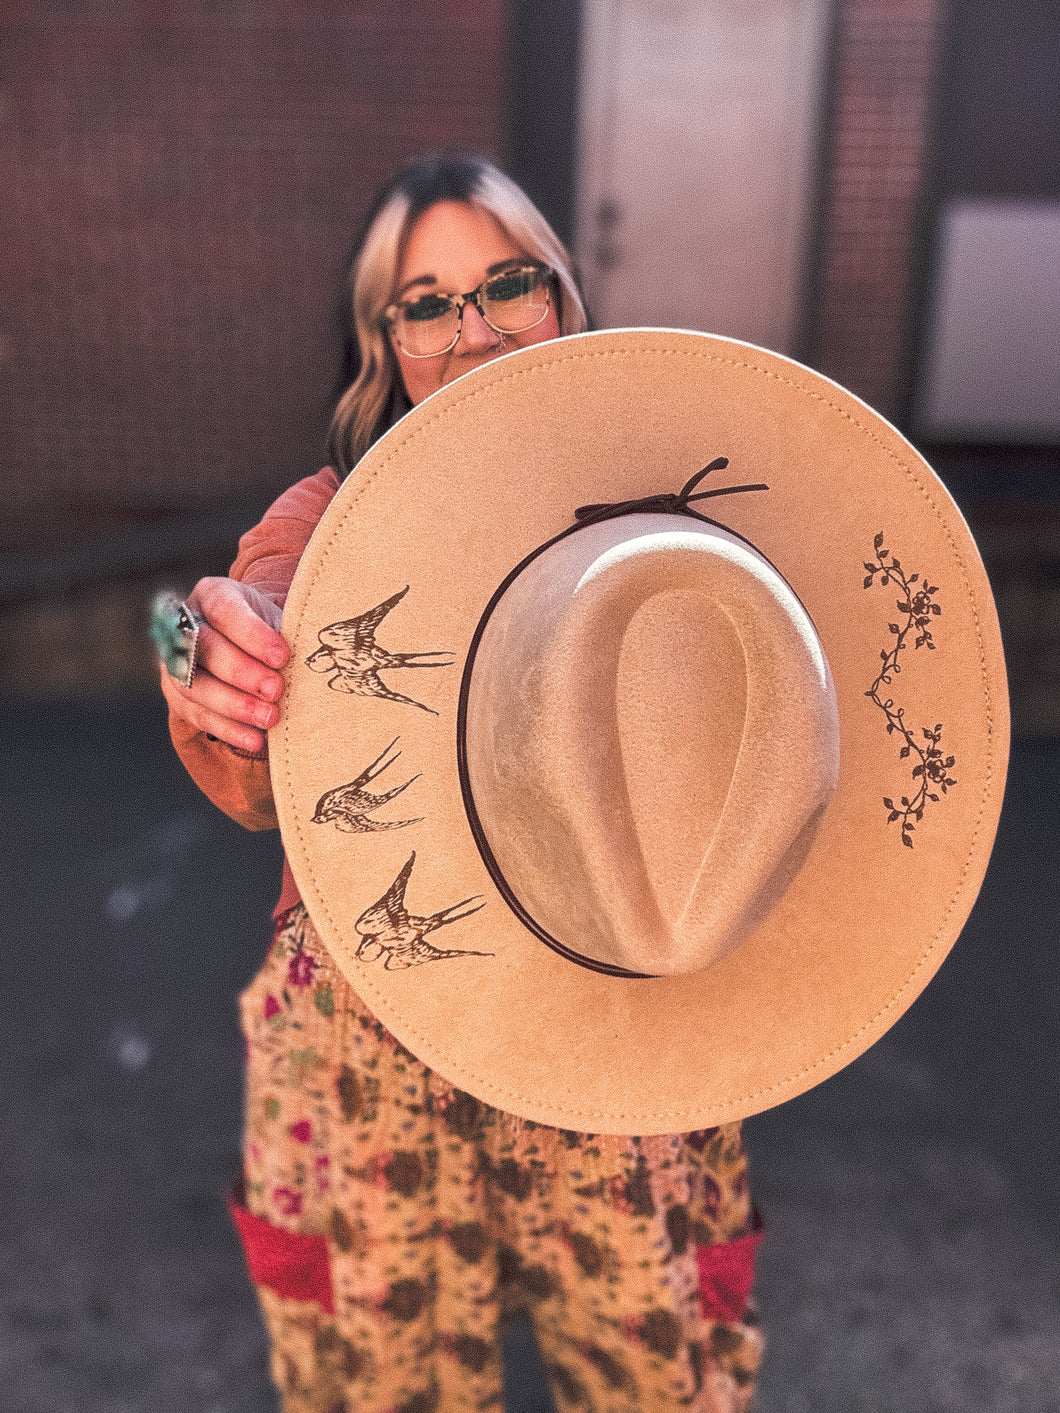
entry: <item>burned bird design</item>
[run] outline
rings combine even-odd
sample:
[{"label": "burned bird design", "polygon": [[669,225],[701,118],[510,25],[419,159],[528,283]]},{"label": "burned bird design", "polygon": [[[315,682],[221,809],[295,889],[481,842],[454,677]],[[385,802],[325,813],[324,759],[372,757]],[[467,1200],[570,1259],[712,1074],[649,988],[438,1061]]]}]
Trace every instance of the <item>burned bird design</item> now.
[{"label": "burned bird design", "polygon": [[376,645],[375,634],[386,615],[402,600],[409,590],[408,586],[375,607],[357,617],[332,623],[319,630],[318,637],[322,646],[305,659],[307,667],[319,673],[334,673],[327,685],[334,690],[413,705],[437,715],[433,709],[411,698],[392,691],[379,677],[380,671],[407,668],[445,667],[452,664],[453,654],[449,652],[414,652],[390,653]]},{"label": "burned bird design", "polygon": [[404,783],[380,794],[372,794],[364,788],[401,756],[400,750],[390,755],[400,738],[395,738],[375,760],[352,781],[328,791],[318,801],[312,822],[316,824],[333,823],[340,831],[353,833],[381,831],[400,828],[419,822],[422,818],[385,821],[368,818],[370,814],[406,790],[420,775],[415,775]]},{"label": "burned bird design", "polygon": [[471,897],[427,917],[411,916],[405,906],[405,892],[416,858],[414,851],[386,893],[356,920],[355,929],[362,939],[355,955],[368,963],[382,959],[386,970],[402,969],[432,961],[461,956],[489,956],[494,954],[475,951],[441,950],[423,940],[426,934],[475,913],[484,906]]}]

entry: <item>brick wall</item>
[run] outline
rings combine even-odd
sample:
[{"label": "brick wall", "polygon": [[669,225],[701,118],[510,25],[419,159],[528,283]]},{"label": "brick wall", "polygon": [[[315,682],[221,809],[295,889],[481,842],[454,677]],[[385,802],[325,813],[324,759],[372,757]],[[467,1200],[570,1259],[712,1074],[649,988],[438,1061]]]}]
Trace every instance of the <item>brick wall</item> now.
[{"label": "brick wall", "polygon": [[809,332],[809,356],[814,365],[892,417],[900,412],[904,391],[916,267],[918,223],[940,50],[944,0],[838,0],[831,115],[824,156],[821,219]]},{"label": "brick wall", "polygon": [[0,505],[7,540],[67,531],[231,497],[265,498],[317,466],[337,363],[332,307],[345,260],[371,193],[404,157],[430,147],[460,142],[495,155],[502,147],[503,0],[319,0],[311,6],[243,0],[110,3],[6,4],[0,22],[0,122],[9,263],[0,352],[3,362]]}]

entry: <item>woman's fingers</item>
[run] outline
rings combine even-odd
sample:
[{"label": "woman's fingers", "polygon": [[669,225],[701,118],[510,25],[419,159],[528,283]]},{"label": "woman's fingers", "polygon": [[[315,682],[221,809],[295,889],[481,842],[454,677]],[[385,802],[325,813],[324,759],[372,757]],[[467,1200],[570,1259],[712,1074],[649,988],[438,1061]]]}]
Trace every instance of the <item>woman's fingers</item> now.
[{"label": "woman's fingers", "polygon": [[215,678],[208,671],[197,671],[192,687],[186,689],[170,676],[163,665],[161,672],[162,691],[172,711],[196,730],[206,733],[240,750],[256,754],[264,749],[266,741],[265,731],[279,720],[279,707],[242,692]]},{"label": "woman's fingers", "polygon": [[288,653],[287,646],[279,631],[282,612],[272,601],[253,587],[226,578],[207,578],[199,581],[188,600],[190,606],[203,615],[209,625],[253,659],[272,669],[280,669],[286,664]]},{"label": "woman's fingers", "polygon": [[198,668],[195,681],[203,673],[252,697],[268,703],[279,701],[283,688],[283,676],[229,639],[224,633],[207,621],[200,627],[197,657]]},{"label": "woman's fingers", "polygon": [[163,670],[162,679],[163,692],[172,711],[190,725],[241,750],[257,753],[265,747],[265,731],[279,720],[278,702],[285,685],[280,670],[288,658],[288,649],[279,631],[281,611],[271,600],[252,587],[224,578],[201,579],[187,599],[190,608],[201,616],[194,677],[190,688],[184,688]]}]

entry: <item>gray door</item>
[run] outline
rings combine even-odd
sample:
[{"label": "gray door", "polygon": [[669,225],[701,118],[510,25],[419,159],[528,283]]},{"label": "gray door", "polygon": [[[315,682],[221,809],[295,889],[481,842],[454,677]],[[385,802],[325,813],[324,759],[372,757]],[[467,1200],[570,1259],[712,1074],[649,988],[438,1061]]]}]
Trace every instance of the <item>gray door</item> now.
[{"label": "gray door", "polygon": [[579,127],[579,203],[576,248],[593,315],[599,326],[676,326],[730,335],[790,353],[795,341],[831,0],[584,0]]}]

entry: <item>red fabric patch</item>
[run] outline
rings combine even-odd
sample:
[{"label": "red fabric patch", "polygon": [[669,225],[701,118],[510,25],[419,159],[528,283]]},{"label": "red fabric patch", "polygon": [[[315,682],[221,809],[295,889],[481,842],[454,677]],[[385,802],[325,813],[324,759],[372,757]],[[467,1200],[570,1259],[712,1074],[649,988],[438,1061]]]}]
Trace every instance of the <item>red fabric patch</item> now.
[{"label": "red fabric patch", "polygon": [[325,1237],[290,1233],[252,1214],[246,1207],[244,1186],[241,1180],[232,1190],[228,1198],[229,1211],[243,1244],[249,1275],[255,1285],[266,1287],[282,1297],[318,1303],[327,1314],[334,1314],[334,1300],[327,1243]]},{"label": "red fabric patch", "polygon": [[747,1308],[753,1283],[756,1253],[765,1235],[757,1210],[754,1214],[754,1229],[743,1237],[710,1246],[697,1246],[698,1282],[704,1318],[732,1323],[742,1320]]}]

